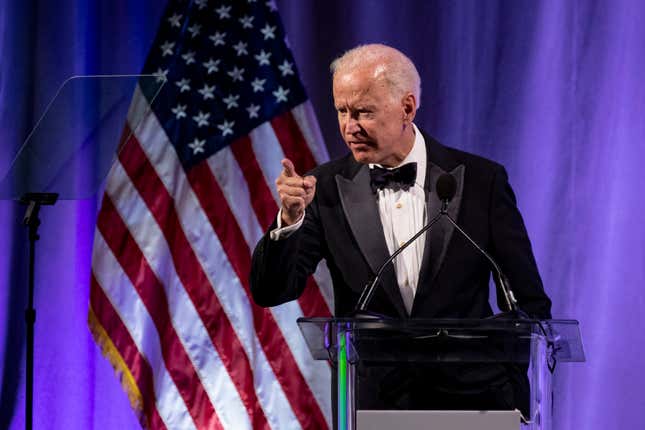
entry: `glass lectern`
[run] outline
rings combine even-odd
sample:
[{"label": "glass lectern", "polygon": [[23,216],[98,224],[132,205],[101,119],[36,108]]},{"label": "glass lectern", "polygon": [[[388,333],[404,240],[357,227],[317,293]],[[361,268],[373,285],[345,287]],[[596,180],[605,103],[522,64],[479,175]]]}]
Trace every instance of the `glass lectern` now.
[{"label": "glass lectern", "polygon": [[364,361],[396,364],[406,363],[521,363],[528,367],[528,377],[530,384],[530,412],[521,428],[529,430],[552,430],[552,376],[556,363],[581,362],[585,359],[577,321],[572,320],[446,319],[413,319],[409,320],[369,319],[301,318],[298,323],[314,359],[332,361],[337,367],[337,426],[339,430],[356,430],[356,369],[359,362]]}]

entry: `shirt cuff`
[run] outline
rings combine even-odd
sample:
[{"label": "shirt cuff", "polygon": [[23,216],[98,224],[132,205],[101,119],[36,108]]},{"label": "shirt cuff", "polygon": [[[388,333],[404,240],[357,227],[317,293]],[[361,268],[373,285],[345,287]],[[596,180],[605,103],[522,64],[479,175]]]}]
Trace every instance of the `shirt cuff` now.
[{"label": "shirt cuff", "polygon": [[270,232],[270,240],[276,241],[288,238],[294,232],[300,228],[304,220],[304,211],[301,218],[297,222],[293,224],[288,226],[282,227],[282,221],[281,219],[282,209],[280,209],[277,218],[277,227]]}]

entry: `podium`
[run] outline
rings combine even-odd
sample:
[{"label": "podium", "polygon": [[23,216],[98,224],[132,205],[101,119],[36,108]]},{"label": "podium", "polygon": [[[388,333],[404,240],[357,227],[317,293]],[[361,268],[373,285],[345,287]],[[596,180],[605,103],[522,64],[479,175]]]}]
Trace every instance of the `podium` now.
[{"label": "podium", "polygon": [[[493,319],[359,319],[337,318],[301,318],[297,321],[314,359],[331,361],[337,369],[337,430],[356,430],[357,416],[356,400],[357,367],[359,363],[386,363],[393,366],[415,363],[423,364],[514,363],[522,365],[528,369],[527,375],[530,387],[530,409],[521,428],[527,430],[552,430],[552,377],[557,363],[584,362],[585,358],[577,320]],[[428,428],[433,428],[429,421]]]}]

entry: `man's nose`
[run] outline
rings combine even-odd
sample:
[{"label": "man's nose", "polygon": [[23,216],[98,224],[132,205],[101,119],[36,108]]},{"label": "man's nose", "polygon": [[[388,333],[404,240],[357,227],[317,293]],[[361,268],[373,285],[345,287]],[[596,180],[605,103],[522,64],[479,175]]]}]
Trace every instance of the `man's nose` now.
[{"label": "man's nose", "polygon": [[349,134],[353,134],[358,133],[361,129],[360,125],[357,119],[350,116],[347,120],[345,132]]}]

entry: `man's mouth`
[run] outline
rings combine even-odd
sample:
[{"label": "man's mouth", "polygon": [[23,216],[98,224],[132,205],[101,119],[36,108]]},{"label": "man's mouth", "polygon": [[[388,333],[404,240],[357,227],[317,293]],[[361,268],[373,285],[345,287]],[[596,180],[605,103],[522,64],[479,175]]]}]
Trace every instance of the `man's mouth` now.
[{"label": "man's mouth", "polygon": [[351,141],[348,143],[352,146],[372,146],[370,141]]}]

